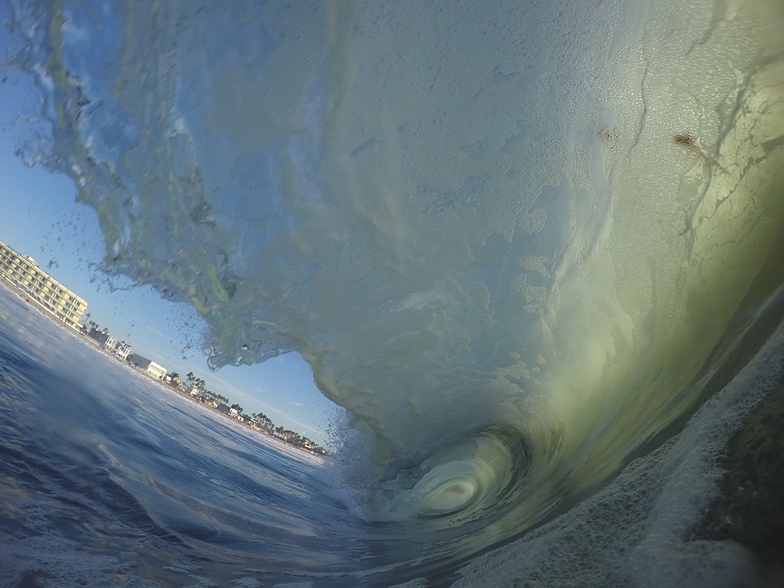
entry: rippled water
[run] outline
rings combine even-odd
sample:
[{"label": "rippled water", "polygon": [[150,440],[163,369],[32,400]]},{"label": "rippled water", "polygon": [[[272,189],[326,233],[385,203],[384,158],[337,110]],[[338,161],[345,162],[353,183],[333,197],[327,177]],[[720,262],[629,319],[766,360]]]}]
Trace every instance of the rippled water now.
[{"label": "rippled water", "polygon": [[[183,398],[101,354],[32,310],[4,288],[0,289],[0,423],[3,433],[0,445],[2,507],[0,511],[0,586],[196,585],[201,577],[223,585],[244,577],[280,582],[304,575],[353,570],[366,554],[367,527],[341,501],[319,459],[279,446]],[[149,584],[131,582],[132,578],[149,580]]]},{"label": "rippled water", "polygon": [[[213,329],[213,365],[256,362],[293,349],[312,366],[317,386],[351,415],[343,447],[332,468],[358,522],[338,531],[343,540],[371,538],[369,552],[352,563],[379,583],[425,575],[434,582],[624,584],[731,584],[750,571],[747,551],[694,533],[720,482],[719,458],[743,419],[775,388],[779,372],[780,239],[784,207],[784,7],[776,0],[705,2],[450,3],[231,3],[227,5],[56,2],[10,3],[16,45],[7,60],[36,81],[51,136],[28,141],[23,157],[74,178],[80,200],[96,209],[106,243],[106,266],[192,304]],[[518,538],[518,542],[481,557],[481,553]]]}]

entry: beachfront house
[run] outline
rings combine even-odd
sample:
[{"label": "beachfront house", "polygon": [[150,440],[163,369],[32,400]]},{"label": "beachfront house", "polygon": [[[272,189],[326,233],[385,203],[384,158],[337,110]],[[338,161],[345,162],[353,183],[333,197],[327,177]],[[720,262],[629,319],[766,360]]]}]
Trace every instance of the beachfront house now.
[{"label": "beachfront house", "polygon": [[131,354],[127,357],[127,361],[138,368],[151,377],[158,380],[163,380],[167,373],[167,369],[149,359],[137,354]]}]

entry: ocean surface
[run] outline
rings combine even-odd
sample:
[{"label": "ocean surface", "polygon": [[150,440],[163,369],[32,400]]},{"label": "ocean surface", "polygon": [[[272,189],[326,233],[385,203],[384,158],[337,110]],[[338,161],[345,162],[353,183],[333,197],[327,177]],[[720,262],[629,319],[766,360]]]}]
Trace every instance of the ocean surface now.
[{"label": "ocean surface", "polygon": [[193,306],[210,325],[211,367],[259,362],[295,350],[310,364],[318,389],[347,411],[339,449],[328,465],[298,461],[192,407],[115,366],[72,358],[90,351],[12,303],[3,308],[8,445],[2,569],[11,585],[253,585],[566,586],[739,586],[772,581],[781,544],[769,539],[780,526],[781,434],[773,416],[781,403],[784,182],[784,6],[780,0],[656,0],[445,2],[93,2],[65,1],[5,3],[10,34],[4,66],[35,81],[38,129],[18,149],[25,162],[72,178],[80,201],[96,210],[105,244],[103,267]]},{"label": "ocean surface", "polygon": [[371,556],[361,540],[368,535],[364,524],[341,501],[321,460],[272,441],[180,396],[103,354],[0,286],[0,529],[0,586],[261,586],[316,576],[320,585],[345,586],[345,580],[329,582],[330,573],[358,569],[356,562]]}]

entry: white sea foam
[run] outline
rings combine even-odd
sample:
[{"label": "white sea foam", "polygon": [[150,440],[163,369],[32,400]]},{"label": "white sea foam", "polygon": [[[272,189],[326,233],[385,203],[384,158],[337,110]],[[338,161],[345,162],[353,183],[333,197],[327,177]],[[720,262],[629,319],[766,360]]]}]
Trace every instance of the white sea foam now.
[{"label": "white sea foam", "polygon": [[784,327],[780,326],[762,350],[736,378],[702,407],[677,437],[652,453],[633,462],[601,492],[573,508],[569,513],[530,533],[520,540],[478,558],[460,571],[461,579],[455,583],[456,587],[485,586],[489,577],[497,578],[500,585],[512,585],[518,578],[537,586],[723,586],[732,587],[756,585],[753,557],[740,544],[724,541],[712,541],[696,538],[694,532],[718,491],[718,484],[725,472],[721,461],[728,441],[749,415],[784,379]]}]

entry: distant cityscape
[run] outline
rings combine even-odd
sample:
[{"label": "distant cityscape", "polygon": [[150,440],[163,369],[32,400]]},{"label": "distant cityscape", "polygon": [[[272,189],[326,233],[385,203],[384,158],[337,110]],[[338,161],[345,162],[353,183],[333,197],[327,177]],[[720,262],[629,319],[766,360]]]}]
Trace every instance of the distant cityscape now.
[{"label": "distant cityscape", "polygon": [[207,389],[205,380],[195,377],[191,371],[184,378],[152,360],[132,352],[131,344],[112,337],[107,328],[103,328],[86,313],[87,302],[41,269],[32,257],[20,254],[0,240],[0,278],[15,289],[22,297],[47,316],[62,323],[65,327],[82,336],[103,352],[119,361],[126,363],[147,376],[166,385],[173,390],[222,414],[239,422],[260,433],[315,455],[326,455],[326,450],[308,438],[274,424],[271,419],[262,413],[245,414],[243,408],[237,403],[230,404],[230,399]]}]

